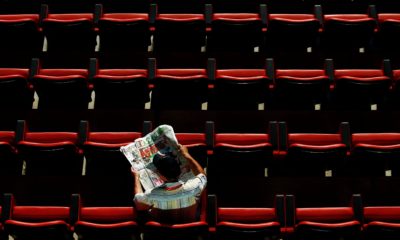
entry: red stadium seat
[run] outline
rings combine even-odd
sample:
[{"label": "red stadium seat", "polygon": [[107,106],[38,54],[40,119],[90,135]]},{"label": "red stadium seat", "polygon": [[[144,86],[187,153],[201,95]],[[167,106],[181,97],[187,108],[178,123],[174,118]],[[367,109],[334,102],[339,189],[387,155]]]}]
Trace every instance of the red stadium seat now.
[{"label": "red stadium seat", "polygon": [[[17,144],[18,154],[21,159],[26,162],[26,175],[43,176],[54,176],[58,175],[65,176],[79,176],[82,174],[83,156],[83,152],[78,148],[80,135],[76,132],[31,132],[23,129],[23,136]],[[20,128],[25,129],[25,122],[20,122]]]},{"label": "red stadium seat", "polygon": [[209,205],[216,205],[211,207],[215,212],[212,213],[215,220],[215,231],[217,239],[254,239],[277,238],[281,236],[281,228],[285,226],[283,212],[284,212],[283,205],[283,195],[276,196],[275,206],[271,207],[256,207],[252,208],[234,207],[227,207],[219,206],[215,195],[209,195]]},{"label": "red stadium seat", "polygon": [[81,204],[79,208],[79,213],[78,220],[74,225],[74,230],[78,236],[78,239],[85,239],[89,240],[102,239],[115,239],[122,240],[139,239],[139,227],[137,221],[137,212],[133,206],[84,206]]},{"label": "red stadium seat", "polygon": [[210,102],[210,109],[223,110],[232,110],[236,109],[245,110],[259,110],[259,104],[264,104],[269,93],[269,77],[267,74],[265,69],[216,69],[216,78],[214,84],[214,94],[213,98]]},{"label": "red stadium seat", "polygon": [[86,175],[91,176],[118,175],[123,175],[121,174],[129,175],[131,166],[125,157],[120,151],[120,147],[124,146],[132,142],[136,139],[143,136],[141,132],[89,132],[86,141],[83,146],[86,159]]},{"label": "red stadium seat", "polygon": [[70,52],[84,54],[93,54],[95,50],[96,40],[96,36],[93,19],[94,17],[92,13],[49,13],[43,21],[43,32],[47,40],[48,46],[47,51],[59,54],[61,53],[65,54],[69,54]]},{"label": "red stadium seat", "polygon": [[276,69],[275,74],[274,88],[275,96],[273,103],[277,109],[304,110],[316,110],[325,109],[330,91],[330,82],[325,70],[321,69]]},{"label": "red stadium seat", "polygon": [[379,110],[382,104],[384,104],[387,100],[392,83],[390,77],[386,76],[384,71],[381,69],[335,69],[334,74],[335,87],[334,92],[335,103],[338,108],[346,109]]},{"label": "red stadium seat", "polygon": [[363,230],[365,238],[369,240],[378,238],[384,240],[388,240],[397,239],[400,234],[400,226],[399,222],[400,206],[365,206],[363,209],[364,223]]},{"label": "red stadium seat", "polygon": [[212,17],[211,27],[211,31],[208,36],[207,43],[207,50],[213,52],[240,52],[253,53],[256,47],[261,48],[263,43],[263,22],[260,13],[231,13],[215,12]]},{"label": "red stadium seat", "polygon": [[29,70],[24,68],[0,68],[0,108],[8,109],[17,108],[15,109],[27,110],[32,108],[33,98],[34,91],[32,85],[28,82],[29,74]]},{"label": "red stadium seat", "polygon": [[340,131],[337,133],[297,133],[289,132],[285,123],[281,121],[280,126],[281,142],[280,146],[282,151],[284,151],[282,155],[286,154],[285,161],[285,170],[289,175],[316,176],[329,176],[342,174],[342,172],[346,158],[348,147],[345,143],[344,137],[344,129],[346,124],[342,122]]},{"label": "red stadium seat", "polygon": [[399,167],[398,159],[400,155],[400,133],[352,133],[352,146],[351,155],[354,165],[352,168],[354,173],[358,172],[360,174],[371,176],[384,176],[386,170],[392,170],[392,175],[398,175]]},{"label": "red stadium seat", "polygon": [[42,49],[43,43],[43,35],[40,30],[39,25],[39,14],[0,14],[0,31],[2,34],[0,41],[0,46],[1,51],[9,54],[10,58],[14,57],[10,54],[21,54],[29,58],[37,57]]},{"label": "red stadium seat", "polygon": [[100,52],[105,54],[109,53],[118,52],[122,53],[127,52],[133,53],[138,52],[147,52],[150,41],[150,34],[149,17],[148,13],[104,13],[100,18],[98,25],[100,40]]},{"label": "red stadium seat", "polygon": [[154,51],[158,53],[163,52],[172,52],[176,51],[185,52],[195,52],[200,53],[203,46],[205,46],[206,36],[206,27],[204,14],[190,13],[183,14],[173,13],[161,13],[157,15],[155,23],[154,40]]},{"label": "red stadium seat", "polygon": [[86,109],[88,108],[88,104],[91,100],[91,94],[92,88],[89,84],[88,79],[88,69],[39,69],[32,79],[35,90],[39,97],[39,108],[43,109],[56,108]]},{"label": "red stadium seat", "polygon": [[20,205],[16,204],[11,194],[11,212],[9,217],[5,222],[5,228],[7,233],[15,239],[35,239],[37,238],[46,239],[73,240],[72,215],[72,208],[69,206],[48,206],[26,205]]},{"label": "red stadium seat", "polygon": [[15,146],[15,135],[14,131],[0,131],[0,176],[14,175],[15,176],[21,175],[22,167],[22,163],[17,157],[17,150]]},{"label": "red stadium seat", "polygon": [[[273,176],[278,174],[275,161],[273,161],[274,150],[277,150],[276,135],[275,129],[277,129],[276,122],[270,122],[265,132],[251,133],[215,133],[214,137],[213,154],[209,158],[207,171],[209,180],[209,186],[210,192],[215,193],[216,190],[223,191],[229,188],[219,188],[226,185],[233,186],[243,184],[244,180],[262,179],[267,176]],[[240,178],[237,177],[240,173]]]},{"label": "red stadium seat", "polygon": [[400,13],[378,13],[379,30],[378,35],[379,35],[380,47],[384,52],[385,56],[391,56],[395,57],[395,54],[399,52],[400,49],[397,43],[400,39],[400,33],[399,29],[400,23]]},{"label": "red stadium seat", "polygon": [[315,14],[309,13],[270,13],[268,16],[268,25],[267,32],[266,49],[270,48],[274,55],[279,55],[281,51],[286,52],[296,52],[307,53],[309,47],[312,47],[314,51],[317,46],[317,41],[321,25]]},{"label": "red stadium seat", "polygon": [[145,103],[149,101],[148,74],[146,69],[99,69],[93,79],[94,90],[96,94],[95,107],[97,109],[144,109]]},{"label": "red stadium seat", "polygon": [[154,82],[154,88],[152,93],[151,108],[159,110],[201,110],[203,102],[206,102],[208,81],[207,70],[205,69],[157,69],[156,72]]},{"label": "red stadium seat", "polygon": [[324,13],[324,22],[322,43],[326,54],[332,56],[338,54],[344,54],[359,53],[361,48],[364,48],[364,51],[368,51],[370,47],[370,43],[377,26],[374,18],[373,18],[364,12],[362,13]]},{"label": "red stadium seat", "polygon": [[[295,207],[294,223],[294,236],[298,239],[327,239],[331,240],[338,239],[359,239],[361,235],[361,231],[362,225],[356,216],[352,206],[346,207],[341,206],[329,207]],[[286,200],[288,205],[294,204],[293,196],[288,195]]]}]

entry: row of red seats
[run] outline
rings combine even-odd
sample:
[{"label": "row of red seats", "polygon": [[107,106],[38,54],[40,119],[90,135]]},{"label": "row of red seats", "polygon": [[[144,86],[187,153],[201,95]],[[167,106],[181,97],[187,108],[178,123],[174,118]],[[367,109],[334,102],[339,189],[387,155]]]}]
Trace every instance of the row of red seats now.
[{"label": "row of red seats", "polygon": [[214,236],[218,239],[250,239],[281,238],[285,239],[295,237],[302,240],[309,239],[330,239],[334,240],[345,239],[374,239],[378,238],[384,240],[395,239],[399,237],[399,206],[373,206],[363,205],[361,195],[353,195],[352,202],[345,206],[306,207],[296,206],[294,195],[277,195],[274,206],[253,208],[231,207],[219,206],[215,195],[209,195],[207,203],[206,194],[202,196],[200,216],[198,222],[182,223],[174,223],[150,221],[141,224],[144,220],[133,206],[117,206],[113,207],[99,206],[85,206],[77,194],[73,194],[71,206],[40,206],[18,205],[11,194],[5,194],[2,209],[2,239],[8,239],[8,234],[17,239],[30,239],[37,238],[71,240],[74,232],[78,235],[78,239],[105,239],[109,237],[122,240],[135,238],[140,239],[139,235],[142,231],[144,239],[209,239]]},{"label": "row of red seats", "polygon": [[[178,142],[187,146],[192,155],[207,169],[210,182],[217,182],[219,178],[235,180],[236,174],[229,173],[239,172],[243,175],[258,177],[289,175],[318,176],[358,175],[371,176],[399,176],[400,164],[398,160],[400,149],[400,133],[396,132],[386,133],[350,133],[349,123],[342,123],[341,129],[334,133],[298,133],[288,130],[285,122],[270,122],[264,132],[254,133],[236,133],[216,132],[213,122],[207,122],[204,132],[176,132]],[[82,175],[83,158],[86,158],[85,174],[90,176],[117,175],[130,175],[130,165],[121,152],[119,148],[146,134],[152,129],[151,122],[144,122],[143,129],[135,132],[106,132],[90,131],[87,121],[82,121],[79,132],[50,132],[30,131],[24,121],[19,121],[16,133],[12,131],[0,131],[2,174],[21,175],[22,161],[26,162],[25,175],[73,175],[78,176]]]},{"label": "row of red seats", "polygon": [[5,194],[2,209],[2,216],[5,221],[1,226],[1,239],[8,239],[8,234],[15,239],[49,239],[70,240],[74,239],[73,234],[76,233],[79,239],[117,239],[121,240],[136,239],[140,239],[140,233],[145,231],[145,239],[166,239],[167,236],[171,237],[179,235],[188,237],[193,234],[204,234],[208,229],[206,217],[206,194],[203,194],[200,218],[198,222],[179,224],[169,224],[152,221],[146,222],[144,226],[139,226],[139,221],[144,222],[145,219],[140,220],[140,213],[132,206],[85,206],[80,199],[80,195],[73,194],[71,204],[66,206],[46,206],[18,205],[18,199],[15,200],[11,194]]},{"label": "row of red seats", "polygon": [[292,132],[285,122],[270,122],[268,129],[263,133],[222,133],[214,131],[212,147],[213,152],[208,159],[207,171],[210,181],[211,193],[215,190],[213,184],[224,182],[228,183],[239,182],[244,179],[237,179],[236,173],[251,178],[257,178],[281,176],[323,176],[327,177],[338,176],[397,176],[400,170],[398,161],[400,145],[400,134],[396,132],[373,132],[351,133],[349,123],[342,123],[336,132]]},{"label": "row of red seats", "polygon": [[[275,69],[273,59],[267,59],[265,68],[227,69],[219,69],[215,59],[209,59],[208,65],[201,68],[157,68],[156,59],[150,58],[147,68],[103,69],[98,66],[96,59],[92,59],[89,69],[49,68],[42,67],[38,59],[33,60],[31,69],[23,68],[0,68],[0,103],[2,108],[32,109],[34,90],[39,96],[39,109],[58,108],[87,109],[90,101],[95,100],[94,109],[144,109],[146,102],[150,101],[149,95],[151,91],[151,109],[158,110],[265,110],[276,109],[311,110],[343,109],[364,110],[397,109],[400,98],[399,86],[400,70],[391,68],[389,59],[384,61],[382,68],[349,68],[334,68],[332,60],[326,60],[325,67],[310,69]],[[90,98],[93,90],[95,94],[95,99]]]},{"label": "row of red seats", "polygon": [[[0,102],[3,108],[32,109],[34,90],[39,95],[39,109],[54,108],[87,109],[90,101],[95,100],[94,109],[144,109],[145,103],[150,101],[149,95],[152,91],[151,104],[151,109],[160,110],[241,110],[284,109],[321,110],[334,109],[369,110],[380,110],[386,107],[396,109],[397,104],[400,100],[399,87],[399,77],[400,70],[391,68],[389,59],[384,61],[382,68],[363,68],[340,69],[334,68],[332,60],[326,60],[325,67],[310,69],[275,69],[273,59],[267,59],[265,68],[229,69],[220,69],[215,59],[210,59],[204,68],[157,68],[156,59],[150,58],[147,68],[107,69],[99,68],[96,59],[92,59],[89,69],[51,68],[42,68],[39,59],[33,60],[31,69],[21,68],[0,68]],[[95,94],[95,99],[90,98],[93,90]],[[203,106],[207,102],[207,109]]]},{"label": "row of red seats", "polygon": [[343,49],[347,44],[357,51],[368,46],[374,33],[378,33],[383,42],[382,46],[390,45],[393,49],[398,49],[396,43],[399,38],[399,33],[397,29],[400,19],[400,13],[377,13],[371,5],[369,12],[341,13],[322,13],[321,6],[315,6],[314,12],[290,13],[267,13],[267,5],[261,5],[258,12],[212,12],[212,5],[206,5],[206,13],[157,13],[155,4],[149,13],[112,13],[104,12],[101,5],[97,5],[95,13],[53,13],[47,10],[43,10],[44,15],[34,14],[0,14],[1,30],[3,36],[1,44],[7,46],[4,51],[19,50],[41,52],[44,35],[47,40],[48,51],[65,52],[72,51],[95,53],[96,35],[100,36],[100,52],[126,51],[131,50],[147,52],[150,41],[151,32],[154,31],[154,51],[174,50],[200,52],[205,44],[210,51],[239,51],[254,52],[256,47],[261,48],[271,45],[273,49],[293,48],[296,44],[302,52],[306,52],[308,47],[314,47],[317,42],[316,38],[321,32],[323,36],[322,42],[327,44],[326,49]]}]

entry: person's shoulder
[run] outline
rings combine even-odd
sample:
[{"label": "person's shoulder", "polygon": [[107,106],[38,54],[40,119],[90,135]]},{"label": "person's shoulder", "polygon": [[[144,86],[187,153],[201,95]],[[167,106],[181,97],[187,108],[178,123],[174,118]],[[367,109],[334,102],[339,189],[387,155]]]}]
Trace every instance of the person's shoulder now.
[{"label": "person's shoulder", "polygon": [[207,181],[207,178],[205,174],[201,173],[199,173],[199,174],[195,176],[197,178],[201,180],[202,181]]},{"label": "person's shoulder", "polygon": [[198,188],[203,189],[207,182],[207,179],[205,175],[201,173],[191,178],[184,183],[184,185],[183,185],[185,190],[192,190]]}]

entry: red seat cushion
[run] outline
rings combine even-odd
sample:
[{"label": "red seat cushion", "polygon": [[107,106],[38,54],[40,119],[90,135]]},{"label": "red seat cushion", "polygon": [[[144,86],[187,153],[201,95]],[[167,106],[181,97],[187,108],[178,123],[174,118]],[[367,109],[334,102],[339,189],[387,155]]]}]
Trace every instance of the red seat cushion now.
[{"label": "red seat cushion", "polygon": [[148,21],[149,19],[149,17],[147,13],[106,13],[99,19],[105,21],[123,22],[127,22],[144,21]]},{"label": "red seat cushion", "polygon": [[259,15],[260,14],[252,13],[215,13],[217,14],[213,14],[213,21],[217,20],[224,21],[240,22],[253,21],[260,21],[261,19]]},{"label": "red seat cushion", "polygon": [[44,19],[44,21],[60,22],[64,22],[66,23],[70,22],[89,21],[93,21],[94,16],[90,13],[72,13],[70,14],[48,14],[47,18]]},{"label": "red seat cushion", "polygon": [[207,74],[206,69],[158,69],[156,72],[156,78],[167,78],[179,80],[191,79],[202,78],[207,78]]},{"label": "red seat cushion", "polygon": [[32,21],[36,23],[38,23],[40,18],[38,14],[11,14],[7,15],[0,15],[0,22],[7,23],[7,22],[12,23],[21,22]]},{"label": "red seat cushion", "polygon": [[202,14],[159,14],[156,19],[156,20],[171,21],[203,21],[204,19],[204,15]]}]

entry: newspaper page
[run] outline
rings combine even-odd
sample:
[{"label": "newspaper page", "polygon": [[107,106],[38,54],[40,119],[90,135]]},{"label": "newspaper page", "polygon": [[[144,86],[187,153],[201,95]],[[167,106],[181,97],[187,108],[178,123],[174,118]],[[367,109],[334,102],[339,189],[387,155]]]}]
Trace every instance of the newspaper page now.
[{"label": "newspaper page", "polygon": [[[142,185],[146,192],[151,190],[165,183],[160,177],[155,166],[152,162],[154,155],[158,153],[164,154],[170,152],[177,157],[178,147],[178,143],[172,127],[168,125],[161,125],[155,129],[144,137],[138,139],[126,146],[121,147],[121,151],[129,161],[133,168],[139,172],[139,178]],[[194,176],[185,158],[179,155],[179,160],[181,164],[181,174],[179,178],[180,181],[186,181]]]}]

